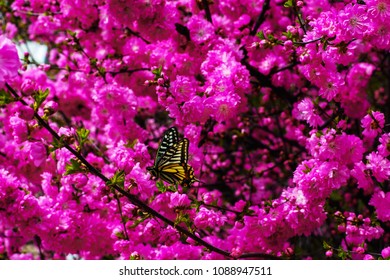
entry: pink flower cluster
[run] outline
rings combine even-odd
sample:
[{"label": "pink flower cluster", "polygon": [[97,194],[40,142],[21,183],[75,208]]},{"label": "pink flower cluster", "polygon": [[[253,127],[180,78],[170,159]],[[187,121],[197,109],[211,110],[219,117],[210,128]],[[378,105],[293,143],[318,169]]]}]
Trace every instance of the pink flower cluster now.
[{"label": "pink flower cluster", "polygon": [[[389,84],[387,80],[390,44],[390,0],[340,1],[315,0],[261,1],[193,1],[153,0],[149,1],[89,0],[29,1],[15,0],[1,8],[6,24],[0,34],[0,259],[64,259],[69,257],[87,259],[192,259],[271,258],[320,259],[341,257],[356,259],[390,258],[390,181]],[[198,181],[188,188],[154,181],[146,168],[152,164],[165,130],[173,126],[189,141],[188,160]],[[38,65],[35,52],[27,52],[19,58],[16,46],[28,41],[35,41],[47,46],[46,64]]]}]

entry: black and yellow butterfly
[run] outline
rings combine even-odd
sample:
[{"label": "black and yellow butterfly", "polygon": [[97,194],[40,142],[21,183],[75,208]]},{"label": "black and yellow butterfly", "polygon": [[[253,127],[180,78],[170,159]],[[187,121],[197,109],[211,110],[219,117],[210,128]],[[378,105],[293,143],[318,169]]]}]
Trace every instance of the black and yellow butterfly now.
[{"label": "black and yellow butterfly", "polygon": [[180,184],[183,186],[189,186],[198,180],[194,176],[194,171],[192,167],[187,164],[188,160],[188,151],[189,141],[185,138],[179,141],[177,129],[174,127],[170,127],[165,133],[158,149],[155,161],[153,166],[147,168],[151,175],[157,179],[161,179],[171,184]]}]

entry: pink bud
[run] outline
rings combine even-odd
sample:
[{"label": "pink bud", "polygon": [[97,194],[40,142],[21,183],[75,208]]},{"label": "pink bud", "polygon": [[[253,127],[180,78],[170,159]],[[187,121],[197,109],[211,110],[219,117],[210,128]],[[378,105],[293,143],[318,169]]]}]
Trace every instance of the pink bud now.
[{"label": "pink bud", "polygon": [[24,96],[28,96],[32,95],[36,88],[36,83],[30,79],[25,79],[22,83],[21,88],[23,97]]},{"label": "pink bud", "polygon": [[45,104],[44,109],[44,113],[47,115],[51,115],[55,113],[56,111],[57,113],[58,107],[58,103],[57,103],[54,101],[49,101]]},{"label": "pink bud", "polygon": [[343,233],[347,230],[346,229],[345,225],[339,225],[338,227],[338,231],[342,233]]},{"label": "pink bud", "polygon": [[267,41],[263,39],[263,40],[260,41],[260,46],[261,48],[265,48],[266,44],[267,46]]},{"label": "pink bud", "polygon": [[158,78],[157,82],[159,85],[163,85],[164,83],[164,79],[162,78]]},{"label": "pink bud", "polygon": [[236,221],[234,226],[236,229],[240,229],[244,228],[245,224],[242,222]]},{"label": "pink bud", "polygon": [[356,250],[356,253],[361,254],[363,254],[365,252],[364,248],[360,247],[359,246]]},{"label": "pink bud", "polygon": [[238,247],[234,247],[231,251],[231,254],[230,255],[235,258],[237,258],[241,256],[242,254],[242,249]]},{"label": "pink bud", "polygon": [[286,42],[285,40],[284,46],[289,49],[290,48],[293,46],[293,42],[291,40],[287,40]]},{"label": "pink bud", "polygon": [[74,181],[75,185],[77,188],[81,188],[85,186],[88,182],[89,181],[88,177],[84,174],[83,174],[79,173],[81,174],[76,174],[75,178],[74,176]]},{"label": "pink bud", "polygon": [[366,254],[363,259],[364,260],[374,260],[374,257],[372,255]]},{"label": "pink bud", "polygon": [[44,65],[40,65],[42,66],[42,70],[46,72],[49,70],[50,70],[51,66],[47,64],[42,64]]},{"label": "pink bud", "polygon": [[381,253],[382,257],[386,259],[389,258],[390,258],[390,247],[387,247],[383,249]]}]

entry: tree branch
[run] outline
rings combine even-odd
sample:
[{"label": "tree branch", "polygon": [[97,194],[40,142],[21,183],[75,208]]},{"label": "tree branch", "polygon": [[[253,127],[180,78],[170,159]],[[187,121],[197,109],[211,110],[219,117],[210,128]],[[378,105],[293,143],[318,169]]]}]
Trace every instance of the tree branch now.
[{"label": "tree branch", "polygon": [[270,6],[270,0],[265,0],[265,2],[263,4],[262,10],[260,14],[257,19],[254,27],[250,33],[250,35],[254,36],[257,32],[257,31],[260,26],[264,21],[266,17],[265,16],[265,15],[268,10]]}]

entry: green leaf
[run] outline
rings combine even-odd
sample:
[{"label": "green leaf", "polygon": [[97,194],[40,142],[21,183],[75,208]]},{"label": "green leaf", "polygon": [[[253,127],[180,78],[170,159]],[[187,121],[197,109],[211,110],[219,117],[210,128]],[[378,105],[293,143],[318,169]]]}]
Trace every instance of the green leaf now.
[{"label": "green leaf", "polygon": [[37,112],[37,111],[40,107],[42,104],[46,99],[49,94],[49,90],[47,87],[47,89],[43,91],[41,90],[38,91],[34,96],[35,101],[33,107],[34,111]]},{"label": "green leaf", "polygon": [[273,34],[269,34],[268,36],[268,40],[272,42],[276,41],[275,40],[275,36]]},{"label": "green leaf", "polygon": [[119,231],[115,233],[116,237],[121,240],[127,239],[126,238],[126,237],[124,233],[122,232],[124,231]]},{"label": "green leaf", "polygon": [[134,139],[134,140],[130,142],[129,140],[125,145],[125,147],[133,149],[138,142],[138,139]]},{"label": "green leaf", "polygon": [[152,72],[155,76],[155,80],[156,80],[161,77],[162,70],[162,66],[161,66],[153,70],[152,71]]},{"label": "green leaf", "polygon": [[150,216],[149,214],[143,214],[143,213],[139,211],[138,214],[139,215],[137,221],[136,219],[130,227],[131,228],[135,228],[140,224],[151,217]]},{"label": "green leaf", "polygon": [[8,92],[3,89],[1,89],[0,92],[0,106],[8,104],[14,101],[14,99]]},{"label": "green leaf", "polygon": [[334,201],[338,202],[336,201],[341,201],[343,200],[343,196],[337,191],[333,191],[330,196],[330,200]]},{"label": "green leaf", "polygon": [[124,188],[125,174],[123,170],[119,170],[114,174],[112,178],[108,179],[110,180],[106,182],[107,187],[108,186],[111,187],[115,185],[121,187],[122,189]]},{"label": "green leaf", "polygon": [[181,223],[185,223],[186,227],[187,225],[188,230],[192,232],[192,228],[193,224],[191,219],[188,214],[183,214],[181,211],[177,216],[175,220],[175,226],[180,224]]},{"label": "green leaf", "polygon": [[157,181],[156,184],[156,186],[159,191],[159,192],[163,193],[167,191],[167,189],[165,185],[164,185],[162,181]]},{"label": "green leaf", "polygon": [[75,159],[70,159],[70,163],[67,163],[66,166],[66,170],[65,175],[73,174],[78,173],[80,173],[84,171],[84,170],[81,163]]},{"label": "green leaf", "polygon": [[325,41],[323,45],[323,50],[326,50],[328,45],[329,45],[329,42],[327,41]]},{"label": "green leaf", "polygon": [[78,137],[79,145],[82,146],[87,142],[89,134],[90,134],[90,131],[88,129],[82,128],[78,128],[76,132],[76,133]]},{"label": "green leaf", "polygon": [[134,254],[136,255],[130,255],[129,261],[130,260],[139,260],[140,258],[138,254]]},{"label": "green leaf", "polygon": [[65,146],[64,144],[63,137],[64,137],[66,136],[62,135],[59,140],[55,138],[53,138],[52,144],[53,148],[52,146],[49,150],[50,153]]},{"label": "green leaf", "polygon": [[323,241],[323,247],[325,250],[329,250],[333,248],[325,241]]},{"label": "green leaf", "polygon": [[350,258],[350,254],[342,249],[343,248],[339,248],[338,250],[338,254],[337,255],[340,259],[345,260]]},{"label": "green leaf", "polygon": [[69,30],[67,30],[67,32],[71,37],[75,37],[76,36],[76,32]]},{"label": "green leaf", "polygon": [[90,60],[90,64],[94,69],[97,65],[97,59],[95,58],[91,58]]},{"label": "green leaf", "polygon": [[293,35],[291,32],[292,31],[288,31],[287,32],[283,32],[281,33],[289,39],[292,39]]},{"label": "green leaf", "polygon": [[258,32],[256,35],[259,39],[263,40],[261,39],[265,39],[265,35],[264,35],[263,31]]},{"label": "green leaf", "polygon": [[293,7],[293,0],[288,0],[284,3],[284,7],[289,8]]},{"label": "green leaf", "polygon": [[99,71],[100,74],[105,75],[106,73],[106,68],[104,67],[98,67]]}]

